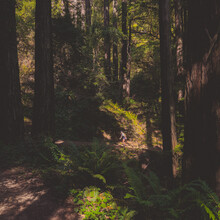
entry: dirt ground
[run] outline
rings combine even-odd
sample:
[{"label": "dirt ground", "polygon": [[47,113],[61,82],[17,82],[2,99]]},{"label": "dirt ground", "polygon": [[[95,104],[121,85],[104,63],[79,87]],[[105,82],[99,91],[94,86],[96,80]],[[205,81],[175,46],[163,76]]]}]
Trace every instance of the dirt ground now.
[{"label": "dirt ground", "polygon": [[17,167],[14,167],[1,171],[0,176],[0,219],[3,220],[72,220],[81,219],[77,214],[73,213],[73,203],[71,198],[67,198],[62,200],[57,200],[51,191],[51,190],[46,187],[40,177],[27,168],[21,166]]},{"label": "dirt ground", "polygon": [[[67,198],[58,199],[48,187],[46,187],[43,181],[39,175],[33,172],[30,168],[26,168],[25,166],[16,166],[14,167],[8,168],[0,171],[0,220],[77,220],[82,218],[74,212],[74,205],[71,197]],[[120,142],[120,143],[114,145],[116,149],[125,148],[129,151],[133,152],[137,155],[147,149],[153,151],[160,151],[161,147],[157,146],[152,149],[149,148],[145,145],[141,146],[133,142],[128,141],[125,143]],[[57,145],[61,145],[65,147],[65,145],[74,144],[82,146],[92,144],[87,142],[77,142],[59,140],[55,142]]]}]

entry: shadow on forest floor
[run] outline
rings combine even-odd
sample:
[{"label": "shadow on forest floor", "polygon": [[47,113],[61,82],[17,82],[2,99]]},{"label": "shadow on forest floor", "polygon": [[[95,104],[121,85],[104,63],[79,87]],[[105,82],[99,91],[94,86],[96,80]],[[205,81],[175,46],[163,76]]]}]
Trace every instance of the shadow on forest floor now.
[{"label": "shadow on forest floor", "polygon": [[[0,178],[0,219],[23,220],[37,219],[44,220],[61,220],[63,219],[68,220],[81,219],[81,217],[74,212],[74,206],[71,196],[70,198],[66,192],[59,195],[55,187],[60,185],[65,188],[65,182],[62,186],[63,177],[60,183],[59,177],[54,179],[53,175],[46,178],[46,179],[32,168],[22,165],[22,162],[16,164],[16,162],[12,163],[8,162],[1,171]],[[161,151],[160,146],[149,148],[145,145],[140,145],[133,141],[128,141],[124,143],[120,142],[116,143],[107,143],[114,147],[118,152],[132,158],[137,158],[145,152],[149,150],[152,151]],[[54,144],[64,146],[73,144],[77,146],[86,147],[91,145],[91,142],[86,142],[57,140]],[[14,161],[15,157],[10,159]],[[10,153],[6,156],[9,157]]]},{"label": "shadow on forest floor", "polygon": [[0,176],[0,219],[4,220],[31,220],[38,219],[43,220],[80,219],[78,215],[73,212],[73,203],[71,198],[67,198],[57,199],[50,189],[45,186],[42,180],[39,175],[35,174],[29,169],[22,166],[18,166],[16,167],[10,168],[3,171]]}]

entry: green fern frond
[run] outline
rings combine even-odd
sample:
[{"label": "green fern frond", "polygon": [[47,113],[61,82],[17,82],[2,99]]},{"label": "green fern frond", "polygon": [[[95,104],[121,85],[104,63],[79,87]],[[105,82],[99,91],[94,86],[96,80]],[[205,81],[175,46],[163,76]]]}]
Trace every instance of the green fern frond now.
[{"label": "green fern frond", "polygon": [[144,200],[146,195],[146,190],[142,180],[141,179],[140,175],[132,168],[128,167],[126,163],[123,163],[123,166],[126,174],[128,178],[128,181],[131,187],[131,188],[135,195],[137,200],[140,201]]}]

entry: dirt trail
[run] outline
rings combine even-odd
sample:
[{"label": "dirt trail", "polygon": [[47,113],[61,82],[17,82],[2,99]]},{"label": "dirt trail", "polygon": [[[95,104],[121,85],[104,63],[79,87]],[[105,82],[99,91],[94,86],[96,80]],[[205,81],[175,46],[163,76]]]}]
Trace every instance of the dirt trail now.
[{"label": "dirt trail", "polygon": [[[35,174],[29,169],[22,166],[18,166],[4,170],[0,170],[0,220],[74,220],[83,219],[75,213],[73,213],[74,208],[72,200],[70,197],[62,200],[58,200],[53,194],[51,190],[45,186],[42,180],[39,175]],[[131,142],[127,141],[126,143],[119,142],[119,143],[112,145],[118,148],[122,147],[132,151],[138,151],[142,152],[144,150],[159,151],[162,149],[157,146],[151,149],[145,145],[140,145],[135,142]],[[80,142],[58,140],[54,143],[64,146],[74,144],[78,146],[87,146],[92,144],[89,142]]]},{"label": "dirt trail", "polygon": [[0,173],[0,219],[3,220],[73,220],[80,219],[78,215],[73,212],[73,204],[71,198],[68,198],[63,201],[58,201],[54,196],[50,190],[44,186],[43,182],[39,176],[33,173],[25,167],[15,167],[5,170]]}]

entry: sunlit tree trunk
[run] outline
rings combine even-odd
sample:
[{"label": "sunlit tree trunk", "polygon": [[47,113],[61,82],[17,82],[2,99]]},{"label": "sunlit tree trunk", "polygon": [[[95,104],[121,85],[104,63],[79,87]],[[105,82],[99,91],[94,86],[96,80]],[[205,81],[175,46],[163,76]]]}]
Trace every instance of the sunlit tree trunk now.
[{"label": "sunlit tree trunk", "polygon": [[53,69],[52,55],[51,40],[51,0],[36,0],[36,11],[35,34],[35,89],[34,100],[33,123],[32,132],[33,136],[44,135],[52,135],[54,130],[54,92]]},{"label": "sunlit tree trunk", "polygon": [[85,1],[81,0],[81,28],[84,30],[86,30],[86,8]]},{"label": "sunlit tree trunk", "polygon": [[[115,82],[119,81],[118,80],[118,43],[117,36],[113,42],[113,77]],[[113,26],[117,31],[118,27],[117,23],[118,11],[118,2],[117,0],[113,0]]]},{"label": "sunlit tree trunk", "polygon": [[104,62],[104,71],[106,78],[107,76],[108,81],[111,81],[111,70],[110,53],[110,42],[109,25],[109,0],[104,0],[104,26],[105,30],[104,37],[104,55],[105,53]]},{"label": "sunlit tree trunk", "polygon": [[162,128],[163,144],[163,148],[164,152],[167,157],[165,161],[166,165],[164,166],[166,175],[171,178],[176,175],[176,166],[173,160],[172,153],[177,143],[176,134],[175,107],[173,86],[174,78],[173,74],[171,70],[171,63],[170,40],[170,34],[169,11],[169,0],[159,0],[160,36],[160,48],[161,70],[161,78],[162,100]]},{"label": "sunlit tree trunk", "polygon": [[189,12],[188,13],[188,30],[187,47],[188,67],[186,83],[186,97],[185,102],[186,106],[185,127],[185,142],[184,149],[183,172],[184,180],[187,182],[193,179],[201,178],[212,186],[220,197],[220,39],[219,35],[220,31],[220,1],[210,0],[197,0],[193,1],[188,1]]},{"label": "sunlit tree trunk", "polygon": [[121,97],[122,99],[126,98],[130,96],[130,79],[128,76],[127,61],[128,63],[128,46],[127,33],[128,35],[127,26],[127,0],[122,0],[122,29],[123,37],[122,41],[121,58],[120,74],[121,84]]},{"label": "sunlit tree trunk", "polygon": [[24,125],[20,91],[19,72],[18,66],[17,47],[16,32],[15,9],[15,0],[1,0],[0,3],[1,12],[0,19],[0,28],[1,32],[0,39],[0,74],[1,78],[0,83],[0,101],[1,105],[0,110],[0,126],[1,130],[0,135],[0,141],[7,142],[5,143],[18,141],[23,139]]}]

